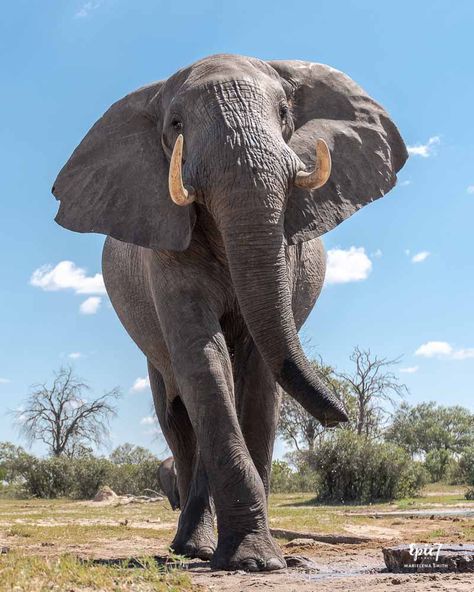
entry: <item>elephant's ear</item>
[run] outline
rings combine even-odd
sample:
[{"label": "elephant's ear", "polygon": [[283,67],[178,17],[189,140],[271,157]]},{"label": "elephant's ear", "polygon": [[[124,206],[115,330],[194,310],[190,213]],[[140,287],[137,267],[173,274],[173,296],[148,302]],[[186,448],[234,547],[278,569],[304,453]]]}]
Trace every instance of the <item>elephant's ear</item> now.
[{"label": "elephant's ear", "polygon": [[329,146],[332,157],[332,171],[328,182],[322,188],[312,191],[295,187],[289,197],[285,220],[285,229],[289,243],[297,243],[317,237],[332,229],[363,206],[386,194],[396,184],[396,175],[407,159],[406,147],[396,127],[385,110],[366,94],[364,90],[343,73],[325,65],[300,61],[274,61],[269,63],[289,85],[292,95],[295,130],[289,144],[310,169],[315,161],[315,146],[317,138],[323,138]]},{"label": "elephant's ear", "polygon": [[185,250],[189,244],[195,217],[194,206],[180,207],[174,204],[169,195],[167,178],[169,165],[161,145],[161,116],[158,104],[162,81],[142,88],[126,96],[111,106],[89,131],[60,172],[53,187],[53,193],[61,204],[55,220],[65,228],[79,232],[96,232],[106,234],[123,241],[155,249]]}]

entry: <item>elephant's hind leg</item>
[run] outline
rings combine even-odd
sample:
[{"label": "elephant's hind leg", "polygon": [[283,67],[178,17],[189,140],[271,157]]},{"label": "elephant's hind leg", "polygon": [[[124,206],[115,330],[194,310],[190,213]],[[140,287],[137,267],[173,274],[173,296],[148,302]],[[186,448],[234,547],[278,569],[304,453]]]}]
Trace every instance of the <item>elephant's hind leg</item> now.
[{"label": "elephant's hind leg", "polygon": [[171,546],[174,552],[191,558],[199,558],[203,560],[210,560],[216,548],[216,538],[214,528],[214,516],[212,499],[210,495],[207,474],[198,451],[197,450],[193,465],[193,473],[187,498],[179,519],[178,529]]},{"label": "elephant's hind leg", "polygon": [[281,395],[281,390],[268,369],[252,339],[248,337],[235,347],[235,379],[236,401],[239,420],[246,444],[263,483],[267,497],[269,493],[272,456],[275,436],[278,420]]},{"label": "elephant's hind leg", "polygon": [[170,401],[166,394],[165,384],[162,376],[148,360],[148,369],[155,408],[163,434],[173,455],[176,465],[181,512],[177,532],[171,545],[174,552],[193,558],[195,557],[205,560],[210,559],[214,552],[216,545],[213,523],[212,503],[210,499],[207,475],[201,462],[196,447],[196,438],[186,410],[180,398],[176,397]]}]

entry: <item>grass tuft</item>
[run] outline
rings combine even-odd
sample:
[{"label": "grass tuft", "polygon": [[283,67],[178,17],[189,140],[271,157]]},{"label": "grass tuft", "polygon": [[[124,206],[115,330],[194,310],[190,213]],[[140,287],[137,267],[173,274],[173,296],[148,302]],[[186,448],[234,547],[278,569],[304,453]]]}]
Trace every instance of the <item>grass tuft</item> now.
[{"label": "grass tuft", "polygon": [[113,566],[99,565],[82,561],[70,555],[64,555],[57,558],[49,558],[34,556],[25,556],[14,552],[0,556],[0,584],[2,592],[49,592],[53,590],[83,591],[132,592],[190,592],[199,588],[193,586],[188,575],[176,570],[168,570],[159,565],[151,558],[140,558],[140,568],[129,568],[126,564]]}]

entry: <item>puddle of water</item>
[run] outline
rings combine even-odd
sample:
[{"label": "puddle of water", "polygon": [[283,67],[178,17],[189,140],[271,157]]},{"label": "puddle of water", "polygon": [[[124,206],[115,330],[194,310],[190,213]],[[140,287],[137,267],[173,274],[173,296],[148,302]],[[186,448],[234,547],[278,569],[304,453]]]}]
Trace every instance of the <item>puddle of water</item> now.
[{"label": "puddle of water", "polygon": [[350,569],[341,571],[337,570],[325,571],[321,571],[315,574],[307,574],[308,580],[313,581],[343,578],[352,577],[357,577],[374,574],[386,573],[387,571],[385,565],[381,564],[377,567],[367,567],[355,569]]}]

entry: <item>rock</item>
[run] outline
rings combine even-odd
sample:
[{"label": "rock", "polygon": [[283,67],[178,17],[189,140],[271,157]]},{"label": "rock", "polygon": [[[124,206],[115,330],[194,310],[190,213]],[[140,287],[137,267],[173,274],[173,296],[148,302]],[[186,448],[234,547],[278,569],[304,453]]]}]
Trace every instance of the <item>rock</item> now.
[{"label": "rock", "polygon": [[107,486],[102,486],[104,487],[100,487],[93,500],[95,502],[99,502],[110,501],[114,500],[118,498],[117,494],[109,487]]},{"label": "rock", "polygon": [[9,551],[9,547],[3,546],[1,547],[0,548],[0,554],[7,554]]},{"label": "rock", "polygon": [[409,573],[418,572],[474,572],[474,545],[429,544],[424,543],[404,545],[382,549],[386,566],[389,572],[405,572]]}]

